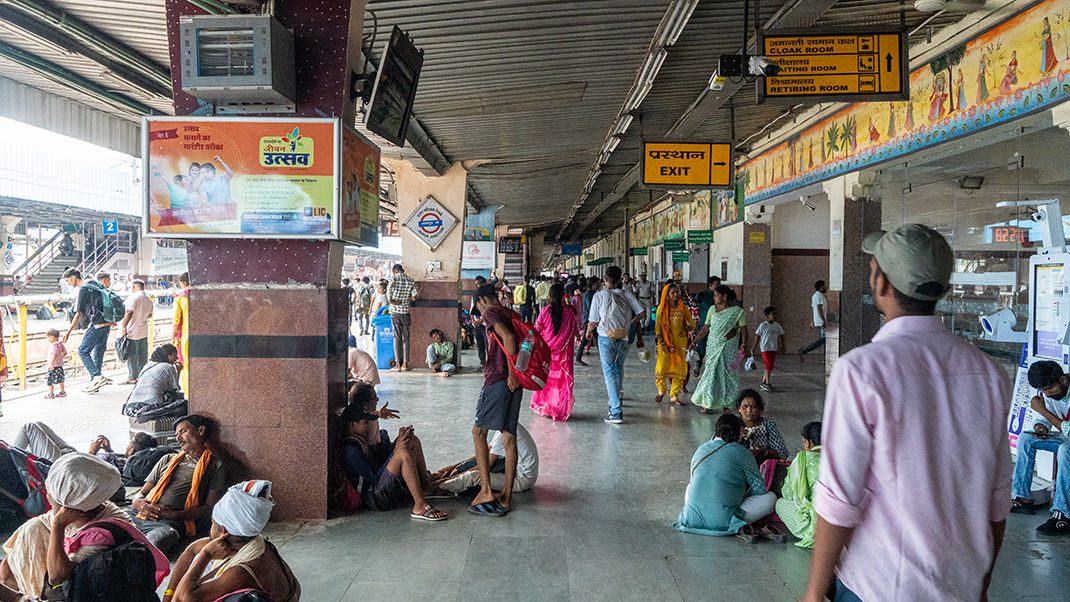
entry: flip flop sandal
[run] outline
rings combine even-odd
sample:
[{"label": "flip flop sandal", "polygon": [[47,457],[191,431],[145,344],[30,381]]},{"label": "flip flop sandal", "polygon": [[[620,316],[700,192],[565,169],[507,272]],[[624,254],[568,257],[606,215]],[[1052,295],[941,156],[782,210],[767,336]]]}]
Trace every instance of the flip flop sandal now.
[{"label": "flip flop sandal", "polygon": [[663,395],[660,394],[655,396],[654,401],[657,403],[661,403],[663,400]]},{"label": "flip flop sandal", "polygon": [[429,504],[424,507],[423,512],[418,514],[416,513],[410,513],[410,518],[420,520],[431,522],[437,522],[445,520],[449,517],[445,515],[439,516],[431,516],[436,513],[442,513],[438,509]]},{"label": "flip flop sandal", "polygon": [[674,399],[670,401],[672,405],[680,407],[684,407],[688,404],[686,404],[678,399]]},{"label": "flip flop sandal", "polygon": [[474,506],[468,506],[468,512],[476,515],[492,517],[503,517],[509,511],[499,504],[496,500],[494,501],[481,503]]},{"label": "flip flop sandal", "polygon": [[430,500],[447,500],[452,499],[456,496],[453,493],[442,489],[437,489],[432,492],[425,495],[425,499]]}]

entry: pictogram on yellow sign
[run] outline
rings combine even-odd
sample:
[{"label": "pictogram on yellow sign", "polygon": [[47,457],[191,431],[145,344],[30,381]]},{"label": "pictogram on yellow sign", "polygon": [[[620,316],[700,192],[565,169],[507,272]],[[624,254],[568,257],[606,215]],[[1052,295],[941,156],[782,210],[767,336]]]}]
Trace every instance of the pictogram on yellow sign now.
[{"label": "pictogram on yellow sign", "polygon": [[727,188],[731,186],[733,168],[730,143],[645,142],[643,157],[643,184],[649,186],[669,186],[703,188]]},{"label": "pictogram on yellow sign", "polygon": [[777,32],[763,36],[762,45],[764,54],[781,67],[778,76],[765,77],[758,90],[758,100],[793,102],[798,100],[869,101],[899,100],[909,98],[906,41],[906,32],[897,29],[857,33],[816,32]]}]

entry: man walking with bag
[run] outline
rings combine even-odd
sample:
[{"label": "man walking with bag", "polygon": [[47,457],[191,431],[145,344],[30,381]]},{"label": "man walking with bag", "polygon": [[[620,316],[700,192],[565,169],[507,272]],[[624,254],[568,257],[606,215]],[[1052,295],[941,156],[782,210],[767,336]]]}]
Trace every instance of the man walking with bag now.
[{"label": "man walking with bag", "polygon": [[618,424],[623,423],[623,414],[621,404],[621,391],[623,384],[623,370],[628,348],[629,331],[633,324],[637,325],[642,323],[644,309],[631,293],[621,288],[622,270],[616,266],[609,266],[606,271],[604,278],[605,289],[596,293],[592,301],[586,335],[588,339],[592,338],[596,330],[598,334],[598,345],[608,396],[609,412],[604,419],[605,423]]},{"label": "man walking with bag", "polygon": [[148,361],[148,337],[149,331],[148,321],[153,315],[153,303],[151,299],[145,292],[145,283],[141,280],[134,280],[132,284],[133,293],[128,297],[125,303],[125,314],[121,324],[121,336],[127,337],[128,347],[127,363],[128,367],[128,377],[125,384],[135,384],[141,371]]}]

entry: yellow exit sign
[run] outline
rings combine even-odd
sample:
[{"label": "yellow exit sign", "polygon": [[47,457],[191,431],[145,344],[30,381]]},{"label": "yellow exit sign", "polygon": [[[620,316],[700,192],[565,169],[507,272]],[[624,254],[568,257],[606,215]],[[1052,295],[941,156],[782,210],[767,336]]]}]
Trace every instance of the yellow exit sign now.
[{"label": "yellow exit sign", "polygon": [[778,75],[764,77],[758,88],[758,102],[887,101],[909,99],[907,36],[905,31],[898,29],[879,30],[823,31],[784,31],[768,33],[762,37],[762,53],[781,68]]},{"label": "yellow exit sign", "polygon": [[732,147],[729,143],[644,142],[643,159],[643,185],[650,186],[696,188],[731,188],[733,171],[732,158]]}]

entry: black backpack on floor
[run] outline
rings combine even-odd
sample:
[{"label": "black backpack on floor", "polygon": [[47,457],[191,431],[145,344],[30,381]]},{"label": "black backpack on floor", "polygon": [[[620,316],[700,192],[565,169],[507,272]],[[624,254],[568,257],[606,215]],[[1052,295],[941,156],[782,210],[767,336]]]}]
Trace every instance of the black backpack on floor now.
[{"label": "black backpack on floor", "polygon": [[[147,545],[136,541],[123,527],[104,521],[90,523],[84,528],[102,528],[112,534],[115,544],[109,548],[75,565],[73,573],[64,586],[65,598],[57,598],[69,602],[160,602],[156,593],[155,560]],[[45,601],[55,599],[48,597],[46,589]]]}]

